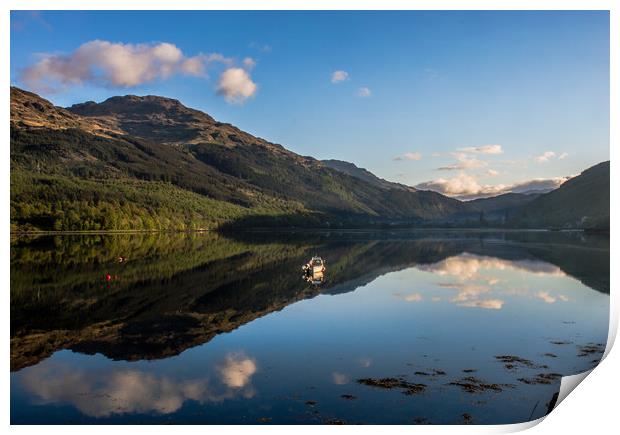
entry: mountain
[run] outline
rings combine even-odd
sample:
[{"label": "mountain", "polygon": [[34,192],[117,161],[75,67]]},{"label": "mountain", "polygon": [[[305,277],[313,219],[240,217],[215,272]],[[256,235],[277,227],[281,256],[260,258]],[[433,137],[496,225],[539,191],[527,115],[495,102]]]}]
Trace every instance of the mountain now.
[{"label": "mountain", "polygon": [[34,129],[52,129],[56,130],[75,129],[79,129],[85,132],[107,137],[111,134],[123,133],[119,130],[108,127],[76,115],[65,109],[55,106],[47,100],[41,98],[36,94],[13,87],[11,87],[10,100],[11,127]]},{"label": "mountain", "polygon": [[381,183],[336,169],[314,158],[297,155],[281,146],[256,137],[229,124],[218,122],[205,113],[186,107],[176,100],[154,96],[134,96],[112,97],[101,103],[88,102],[65,109],[57,107],[35,94],[11,87],[11,216],[13,230],[52,230],[202,228],[215,228],[224,225],[362,225],[394,221],[414,223],[429,221],[446,221],[472,212],[471,206],[434,192],[420,191],[394,183]]},{"label": "mountain", "polygon": [[394,189],[415,192],[415,188],[398,183],[391,182],[376,176],[366,169],[357,167],[355,164],[349,162],[338,160],[331,159],[327,160],[322,160],[322,163],[331,168],[365,181],[384,190]]},{"label": "mountain", "polygon": [[550,193],[510,194],[465,202],[430,191],[421,190],[382,179],[352,163],[336,160],[322,161],[290,151],[282,146],[254,136],[230,124],[219,122],[206,113],[185,106],[177,100],[156,96],[117,96],[98,103],[91,101],[61,109],[34,93],[11,87],[11,231],[18,232],[49,230],[149,230],[224,229],[244,227],[380,227],[505,225],[510,227],[609,228],[609,161],[587,171]]},{"label": "mountain", "polygon": [[578,176],[571,178],[554,191],[541,195],[534,200],[520,208],[510,221],[514,225],[529,227],[580,228],[586,229],[609,230],[610,224],[610,162],[606,161],[598,164],[584,171]]},{"label": "mountain", "polygon": [[507,193],[493,197],[481,198],[469,201],[467,203],[480,212],[480,219],[489,223],[498,224],[504,224],[508,218],[514,214],[516,210],[529,203],[538,197],[540,193]]}]

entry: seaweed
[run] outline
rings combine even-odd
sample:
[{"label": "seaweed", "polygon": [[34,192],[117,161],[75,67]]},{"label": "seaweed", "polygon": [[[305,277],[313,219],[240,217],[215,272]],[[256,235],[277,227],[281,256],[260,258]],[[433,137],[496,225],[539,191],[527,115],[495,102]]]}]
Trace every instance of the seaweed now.
[{"label": "seaweed", "polygon": [[427,385],[419,383],[412,383],[402,378],[381,378],[377,379],[373,378],[364,378],[356,380],[360,384],[378,388],[389,389],[403,389],[402,393],[406,395],[412,395],[425,392]]},{"label": "seaweed", "polygon": [[557,373],[542,373],[537,375],[533,378],[519,378],[518,381],[530,385],[549,385],[554,383],[562,377],[562,375]]},{"label": "seaweed", "polygon": [[460,379],[460,380],[450,382],[448,385],[456,386],[460,387],[462,391],[469,393],[480,393],[488,391],[501,392],[506,388],[513,388],[515,385],[507,384],[489,383],[483,380],[476,378],[472,376],[468,376]]},{"label": "seaweed", "polygon": [[600,354],[604,353],[605,349],[605,345],[600,343],[589,343],[585,345],[578,345],[577,347],[579,351],[578,357],[583,357],[588,356],[594,354]]},{"label": "seaweed", "polygon": [[527,359],[512,355],[499,355],[494,357],[503,363],[506,369],[511,370],[516,368],[519,366],[523,366],[529,368],[548,368],[548,366],[544,365],[537,364]]}]

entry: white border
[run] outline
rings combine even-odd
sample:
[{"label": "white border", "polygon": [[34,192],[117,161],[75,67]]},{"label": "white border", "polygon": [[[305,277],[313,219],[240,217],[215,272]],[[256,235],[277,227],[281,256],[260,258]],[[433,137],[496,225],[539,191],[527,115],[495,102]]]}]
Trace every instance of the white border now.
[{"label": "white border", "polygon": [[146,2],[139,0],[93,0],[86,2],[74,0],[7,0],[8,10],[28,9],[37,10],[63,10],[67,9],[82,10],[612,10],[615,0],[475,0],[360,0],[298,0],[294,1],[280,0],[220,0],[200,2],[193,0],[150,0]]},{"label": "white border", "polygon": [[[122,0],[91,0],[87,2],[67,0],[6,0],[2,3],[0,48],[3,62],[0,71],[2,103],[0,109],[5,121],[0,123],[2,133],[3,173],[0,204],[5,231],[2,235],[2,269],[5,285],[5,314],[3,324],[5,343],[2,349],[4,375],[1,379],[3,395],[1,399],[3,426],[8,426],[10,421],[9,397],[10,393],[9,379],[10,299],[9,289],[10,257],[9,231],[9,174],[10,164],[9,137],[9,116],[10,54],[10,10],[28,9],[37,10],[194,10],[202,9],[219,10],[342,10],[519,10],[611,10],[611,29],[610,120],[620,120],[618,108],[620,68],[618,48],[620,43],[620,8],[617,1],[611,0],[413,0],[406,1],[390,0],[377,1],[367,0],[348,1],[344,0],[297,0],[292,8],[292,0],[222,0],[200,2],[196,0]],[[458,433],[499,433],[519,431],[534,426],[530,433],[608,433],[610,428],[616,426],[615,388],[619,385],[616,367],[620,367],[617,350],[608,355],[615,338],[618,322],[618,304],[615,289],[611,291],[611,311],[608,344],[604,360],[585,384],[578,387],[582,392],[572,395],[547,417],[548,423],[536,426],[543,419],[519,425],[487,426],[380,426],[381,432],[402,433],[410,432],[447,434]],[[371,433],[379,428],[371,426],[354,427],[262,426],[178,426],[173,430],[191,433],[212,432],[231,434],[241,430],[259,433],[288,433],[292,430],[302,433],[312,433],[317,430],[356,433]],[[11,426],[10,430],[16,433],[29,433],[42,430],[53,434],[79,433],[86,429],[81,426]],[[611,218],[618,216],[618,176],[612,164],[611,181]],[[154,426],[117,426],[113,431],[130,432],[167,433],[169,428]],[[618,144],[618,128],[612,121],[610,135],[610,157],[615,161]],[[615,248],[618,244],[617,232],[611,231],[611,264],[620,264]],[[89,426],[86,430],[93,433],[106,433],[111,429],[106,426]],[[611,288],[616,281],[617,271],[612,267]]]}]

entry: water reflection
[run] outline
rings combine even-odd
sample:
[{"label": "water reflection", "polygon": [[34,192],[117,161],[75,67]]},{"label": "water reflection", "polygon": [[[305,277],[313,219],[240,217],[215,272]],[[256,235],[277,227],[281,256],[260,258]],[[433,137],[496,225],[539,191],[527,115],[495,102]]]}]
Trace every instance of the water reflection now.
[{"label": "water reflection", "polygon": [[[86,416],[102,420],[140,415],[176,415],[184,422],[251,422],[262,421],[293,422],[301,414],[318,423],[345,416],[352,422],[413,422],[396,391],[369,388],[358,379],[397,379],[393,384],[425,392],[409,399],[423,421],[452,422],[465,411],[486,422],[512,422],[528,417],[535,402],[549,399],[560,384],[550,373],[570,374],[593,367],[600,355],[587,351],[606,341],[609,282],[609,239],[569,234],[492,233],[476,234],[380,234],[348,233],[261,235],[226,237],[210,233],[50,237],[13,241],[11,248],[11,342],[12,398],[20,405],[11,413],[16,422],[31,422],[35,411],[40,412],[40,422],[49,421],[48,405],[69,405]],[[464,376],[475,371],[479,385],[512,385],[516,388],[501,390],[514,403],[511,409],[485,396],[486,404],[465,410],[459,388],[446,388],[447,384],[462,385]],[[506,368],[496,362],[495,355],[517,355],[532,361],[532,366]],[[312,264],[299,280],[299,267],[320,252],[324,264],[316,270]],[[60,423],[77,421],[63,411],[55,416]],[[316,392],[322,403],[307,393]],[[544,411],[542,404],[533,417]]]},{"label": "water reflection", "polygon": [[539,275],[566,276],[561,268],[556,265],[537,260],[527,259],[514,259],[510,260],[484,256],[473,254],[465,253],[428,265],[421,265],[417,267],[422,270],[429,271],[442,276],[453,276],[458,277],[463,280],[468,280],[477,279],[486,280],[491,284],[495,284],[496,277],[486,276],[481,272],[500,271],[509,269],[516,270],[520,270]]},{"label": "water reflection", "polygon": [[324,261],[321,257],[317,256],[313,256],[308,263],[305,264],[302,268],[303,274],[302,278],[306,281],[313,285],[318,285],[323,284],[325,277],[325,266]]},{"label": "water reflection", "polygon": [[38,404],[70,404],[86,415],[94,417],[107,417],[113,414],[146,413],[170,414],[179,410],[187,400],[191,400],[199,403],[220,402],[238,397],[251,398],[256,394],[250,380],[257,370],[256,361],[240,353],[226,355],[224,360],[212,370],[218,375],[214,378],[204,378],[181,380],[141,370],[127,369],[98,371],[88,370],[65,363],[44,363],[26,371],[21,380],[21,385],[35,400]]},{"label": "water reflection", "polygon": [[349,383],[350,381],[349,377],[345,374],[337,372],[333,372],[332,375],[332,380],[334,384],[339,385],[344,385]]},{"label": "water reflection", "polygon": [[[522,286],[518,287],[511,283],[509,287],[501,286],[502,280],[501,275],[507,272],[526,272],[530,275],[544,277],[563,277],[567,274],[558,266],[540,261],[528,259],[509,260],[465,253],[454,256],[433,264],[415,266],[420,270],[440,276],[454,279],[456,281],[441,281],[436,284],[442,288],[455,290],[456,294],[446,299],[460,307],[481,308],[499,310],[504,306],[505,302],[501,295],[516,295],[529,298],[536,298],[546,303],[554,303],[558,301],[566,302],[570,300],[567,296],[556,291],[534,291]],[[407,301],[422,301],[422,296],[418,294],[403,295],[397,294]],[[433,300],[438,302],[446,298],[436,295]]]},{"label": "water reflection", "polygon": [[[435,301],[447,300],[462,307],[502,309],[506,294],[518,293],[547,302],[568,300],[567,296],[557,292],[533,291],[512,285],[495,291],[504,271],[522,271],[541,276],[563,276],[577,264],[582,266],[577,279],[602,285],[593,287],[608,292],[609,268],[607,239],[607,262],[600,260],[605,253],[599,239],[585,242],[581,239],[554,241],[553,250],[557,264],[537,259],[535,255],[549,256],[542,244],[500,243],[494,238],[416,238],[409,240],[373,240],[323,237],[293,242],[234,240],[212,234],[176,235],[159,234],[147,236],[84,236],[35,239],[30,243],[19,240],[12,246],[11,279],[11,368],[15,370],[35,363],[59,349],[70,349],[87,353],[102,353],[112,358],[129,360],[163,358],[210,340],[215,336],[300,300],[317,296],[319,290],[296,280],[293,271],[320,247],[330,265],[330,280],[320,291],[329,294],[347,293],[387,273],[411,267],[453,280],[439,281],[439,287],[456,293],[448,296],[438,291],[427,299]],[[420,302],[424,296],[418,292],[398,291],[396,296],[408,302]],[[126,259],[121,263],[117,262],[119,255]],[[607,264],[606,273],[598,273]],[[116,277],[106,281],[105,276]]]}]

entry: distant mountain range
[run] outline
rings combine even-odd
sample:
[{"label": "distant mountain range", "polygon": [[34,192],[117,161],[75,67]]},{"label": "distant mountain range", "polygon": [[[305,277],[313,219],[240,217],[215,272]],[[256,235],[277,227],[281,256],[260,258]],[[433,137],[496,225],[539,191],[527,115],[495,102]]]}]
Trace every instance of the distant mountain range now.
[{"label": "distant mountain range", "polygon": [[[155,96],[134,96],[112,97],[101,103],[87,102],[63,109],[32,93],[11,87],[11,227],[13,231],[59,230],[142,230],[277,226],[335,227],[398,226],[469,226],[492,225],[584,228],[589,227],[604,228],[609,225],[609,161],[594,167],[552,192],[545,194],[510,194],[467,202],[382,179],[352,163],[334,160],[322,161],[293,153],[282,146],[251,135],[229,124],[218,122],[203,112],[186,107],[177,100]],[[572,195],[579,195],[580,201],[573,201],[569,213],[559,212],[557,206]]]}]

